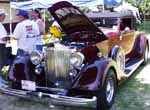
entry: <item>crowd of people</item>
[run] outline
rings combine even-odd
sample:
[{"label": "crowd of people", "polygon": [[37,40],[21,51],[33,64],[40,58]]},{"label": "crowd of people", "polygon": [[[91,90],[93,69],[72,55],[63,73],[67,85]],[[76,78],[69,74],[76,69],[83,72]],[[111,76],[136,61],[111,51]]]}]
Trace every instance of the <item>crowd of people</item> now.
[{"label": "crowd of people", "polygon": [[40,11],[38,9],[32,10],[32,19],[30,19],[28,11],[24,10],[19,10],[16,16],[17,16],[19,22],[18,23],[16,26],[12,35],[8,35],[7,32],[2,23],[4,21],[6,14],[5,10],[4,9],[0,9],[0,74],[2,70],[2,69],[5,65],[7,59],[6,56],[6,45],[7,41],[13,39],[17,41],[17,45],[18,49],[17,52],[17,56],[20,55],[27,53],[31,53],[32,51],[37,50],[42,51],[43,49],[42,34],[43,36],[44,30],[44,23],[41,17]]}]

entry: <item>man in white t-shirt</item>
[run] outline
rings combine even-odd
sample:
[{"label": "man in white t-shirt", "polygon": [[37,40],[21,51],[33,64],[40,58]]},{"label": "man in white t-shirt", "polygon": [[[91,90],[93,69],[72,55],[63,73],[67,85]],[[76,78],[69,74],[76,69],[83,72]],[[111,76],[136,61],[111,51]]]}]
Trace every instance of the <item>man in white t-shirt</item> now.
[{"label": "man in white t-shirt", "polygon": [[16,39],[17,40],[17,44],[18,48],[17,55],[21,55],[25,53],[26,52],[30,53],[35,50],[36,50],[36,37],[39,36],[40,32],[39,33],[38,25],[34,22],[29,19],[29,16],[27,11],[23,10],[19,10],[18,14],[17,14],[19,22],[16,26],[14,31],[13,34],[13,39]]},{"label": "man in white t-shirt", "polygon": [[[1,40],[5,37],[7,37],[7,33],[2,23],[3,22],[5,18],[5,14],[6,14],[4,9],[0,9],[0,77],[1,75],[1,71],[4,66],[5,66],[6,60],[6,46],[5,48],[6,44],[6,41]],[[5,82],[1,77],[0,78],[0,82]]]}]

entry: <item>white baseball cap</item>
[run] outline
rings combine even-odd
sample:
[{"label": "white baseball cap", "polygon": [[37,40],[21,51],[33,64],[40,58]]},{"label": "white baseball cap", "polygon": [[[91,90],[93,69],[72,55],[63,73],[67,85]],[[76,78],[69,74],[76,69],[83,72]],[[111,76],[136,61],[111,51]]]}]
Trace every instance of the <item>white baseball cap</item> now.
[{"label": "white baseball cap", "polygon": [[5,10],[0,8],[0,15],[5,14],[6,16],[6,14]]}]

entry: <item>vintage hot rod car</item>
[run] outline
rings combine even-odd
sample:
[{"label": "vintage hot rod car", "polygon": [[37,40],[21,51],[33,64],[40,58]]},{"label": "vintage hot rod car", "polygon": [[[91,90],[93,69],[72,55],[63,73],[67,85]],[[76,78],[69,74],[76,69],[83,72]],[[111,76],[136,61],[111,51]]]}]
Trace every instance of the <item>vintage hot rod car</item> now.
[{"label": "vintage hot rod car", "polygon": [[[0,89],[3,93],[7,94],[21,97],[25,98],[29,98],[38,97],[42,99],[44,98],[48,98],[50,104],[57,105],[77,106],[82,107],[88,107],[100,109],[101,108],[107,108],[111,107],[114,101],[116,90],[117,85],[126,79],[142,64],[146,63],[148,60],[149,44],[147,39],[144,34],[137,34],[136,30],[135,19],[131,13],[105,13],[106,18],[103,14],[99,13],[87,14],[87,16],[80,11],[77,7],[67,2],[59,2],[50,7],[49,11],[51,14],[59,24],[64,32],[65,32],[65,36],[59,42],[48,45],[44,53],[38,52],[34,52],[20,56],[16,58],[8,73],[9,83],[8,87],[2,86]],[[98,16],[103,15],[103,18]]]}]

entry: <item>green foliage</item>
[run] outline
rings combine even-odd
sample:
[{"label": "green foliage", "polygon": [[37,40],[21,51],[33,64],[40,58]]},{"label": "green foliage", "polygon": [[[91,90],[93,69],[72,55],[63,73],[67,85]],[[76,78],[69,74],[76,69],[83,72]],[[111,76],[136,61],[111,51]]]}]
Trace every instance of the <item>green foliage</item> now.
[{"label": "green foliage", "polygon": [[81,7],[81,9],[80,7],[81,11],[87,13],[87,12],[91,12],[91,9],[88,7]]},{"label": "green foliage", "polygon": [[150,21],[143,21],[143,23],[142,24],[138,26],[138,31],[143,32],[146,34],[150,34]]},{"label": "green foliage", "polygon": [[140,4],[140,7],[143,13],[143,14],[148,15],[150,15],[150,0],[142,0]]},{"label": "green foliage", "polygon": [[140,12],[143,16],[146,15],[150,15],[150,0],[128,0],[128,2],[132,4],[132,5],[137,7],[138,9],[139,7]]}]

